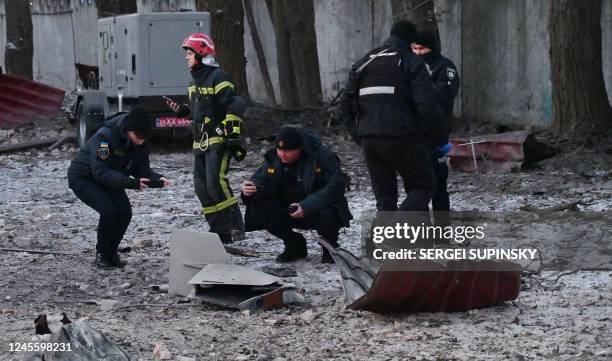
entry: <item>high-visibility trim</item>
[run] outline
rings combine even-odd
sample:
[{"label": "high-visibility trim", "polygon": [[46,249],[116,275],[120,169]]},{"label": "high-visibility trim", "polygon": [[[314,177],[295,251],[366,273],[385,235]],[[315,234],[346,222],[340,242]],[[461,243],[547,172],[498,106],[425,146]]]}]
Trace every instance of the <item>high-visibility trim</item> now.
[{"label": "high-visibility trim", "polygon": [[359,91],[359,96],[369,95],[376,94],[394,94],[395,92],[395,87],[391,86],[374,86],[376,87],[371,87],[361,88]]},{"label": "high-visibility trim", "polygon": [[204,124],[207,124],[211,122],[211,119],[209,117],[205,117],[204,120]]},{"label": "high-visibility trim", "polygon": [[224,121],[237,121],[242,122],[242,119],[239,117],[235,115],[227,113],[225,118]]},{"label": "high-visibility trim", "polygon": [[230,154],[226,151],[223,156],[221,163],[221,166],[219,175],[219,179],[221,187],[226,199],[228,199],[232,198],[232,196],[230,192],[228,187],[228,183],[226,179],[227,173],[226,175],[229,162],[229,158]]},{"label": "high-visibility trim", "polygon": [[200,145],[201,146],[206,147],[211,145],[218,144],[225,142],[225,138],[217,136],[218,137],[212,137],[207,139],[209,140],[203,142],[208,144],[206,144],[202,145],[202,142],[198,142],[194,141],[193,144],[193,149],[201,149]]},{"label": "high-visibility trim", "polygon": [[190,96],[194,93],[196,93],[197,92],[202,94],[203,95],[211,94],[211,95],[215,93],[214,90],[214,88],[210,87],[211,88],[203,87],[198,87],[197,89],[195,85],[192,85],[188,87],[188,92]]},{"label": "high-visibility trim", "polygon": [[210,87],[210,88],[203,87],[199,87],[200,92],[204,95],[209,94],[214,94],[214,88]]},{"label": "high-visibility trim", "polygon": [[217,204],[211,206],[205,207],[204,206],[202,210],[205,215],[213,213],[218,212],[233,205],[237,203],[238,200],[235,196],[231,198]]},{"label": "high-visibility trim", "polygon": [[234,85],[228,81],[224,81],[215,86],[214,90],[214,94],[216,94],[220,92],[223,89],[227,87],[234,89]]}]

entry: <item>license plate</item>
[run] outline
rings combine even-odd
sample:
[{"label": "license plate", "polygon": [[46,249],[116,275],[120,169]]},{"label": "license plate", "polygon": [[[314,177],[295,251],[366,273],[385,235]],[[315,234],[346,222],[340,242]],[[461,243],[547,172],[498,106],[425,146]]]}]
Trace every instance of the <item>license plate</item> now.
[{"label": "license plate", "polygon": [[186,118],[176,117],[159,117],[161,118],[156,118],[156,120],[155,124],[156,128],[181,127],[189,127],[191,124],[191,120]]}]

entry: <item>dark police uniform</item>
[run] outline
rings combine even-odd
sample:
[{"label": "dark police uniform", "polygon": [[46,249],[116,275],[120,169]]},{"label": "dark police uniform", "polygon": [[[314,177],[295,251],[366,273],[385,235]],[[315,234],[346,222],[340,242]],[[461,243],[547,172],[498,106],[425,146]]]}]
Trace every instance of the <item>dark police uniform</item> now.
[{"label": "dark police uniform", "polygon": [[[246,231],[264,229],[284,241],[285,253],[289,259],[306,257],[306,241],[303,235],[292,229],[314,229],[332,245],[337,246],[340,227],[348,227],[352,216],[349,210],[347,201],[344,195],[346,184],[341,170],[339,158],[321,143],[319,138],[310,133],[304,132],[302,136],[304,140],[304,145],[299,159],[291,164],[282,163],[277,154],[276,148],[270,150],[266,153],[264,161],[252,177],[252,181],[258,187],[258,191],[250,197],[242,196],[246,205],[245,220]],[[305,214],[304,218],[298,219],[290,217],[289,207],[290,203],[299,203]],[[277,260],[283,260],[281,255]]]},{"label": "dark police uniform", "polygon": [[244,158],[243,150],[238,150],[228,147],[228,140],[238,138],[243,114],[247,104],[244,99],[236,94],[233,83],[230,76],[217,67],[207,66],[202,65],[192,70],[193,80],[188,89],[190,105],[183,104],[178,112],[181,117],[190,115],[192,122],[194,165],[194,182],[195,192],[202,205],[204,215],[210,226],[211,232],[217,233],[223,242],[232,242],[231,229],[243,231],[244,225],[237,201],[230,187],[227,175],[230,159],[233,155],[237,159]]},{"label": "dark police uniform", "polygon": [[444,139],[446,131],[439,106],[435,104],[433,88],[424,61],[410,51],[410,44],[393,34],[382,47],[372,50],[354,65],[353,70],[369,61],[358,76],[358,86],[353,90],[351,78],[344,93],[342,104],[344,121],[349,123],[354,135],[361,142],[377,203],[377,209],[383,211],[398,211],[397,173],[402,177],[407,196],[398,209],[404,211],[420,211],[429,203],[435,183],[429,152],[424,142],[424,133],[427,128]]},{"label": "dark police uniform", "polygon": [[122,113],[107,120],[104,126],[95,133],[79,151],[71,163],[68,170],[68,178],[69,186],[80,200],[98,212],[100,216],[98,226],[96,250],[98,254],[103,255],[108,261],[116,256],[117,249],[129,225],[132,214],[130,202],[124,189],[139,189],[139,178],[147,178],[157,182],[163,176],[150,169],[149,160],[149,151],[147,145],[135,146],[129,141],[124,127],[128,114]]},{"label": "dark police uniform", "polygon": [[[453,62],[443,56],[435,51],[431,51],[423,56],[434,87],[435,99],[442,109],[446,118],[451,121],[454,104],[454,100],[459,90],[460,82],[456,67]],[[437,145],[435,139],[431,139],[430,146],[436,179],[436,186],[432,198],[432,207],[434,211],[435,224],[444,226],[449,224],[447,211],[450,211],[449,195],[447,189],[447,182],[449,170],[447,163],[448,159],[444,147]]]}]

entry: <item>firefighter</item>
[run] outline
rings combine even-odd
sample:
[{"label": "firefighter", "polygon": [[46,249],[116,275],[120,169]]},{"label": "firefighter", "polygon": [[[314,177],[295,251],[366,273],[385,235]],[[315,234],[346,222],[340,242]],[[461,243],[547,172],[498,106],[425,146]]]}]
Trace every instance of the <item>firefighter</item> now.
[{"label": "firefighter", "polygon": [[194,33],[187,37],[181,45],[186,54],[185,58],[193,79],[188,89],[189,104],[182,104],[166,99],[167,105],[181,117],[191,116],[192,124],[194,163],[194,182],[195,192],[202,205],[204,215],[210,227],[210,231],[218,234],[223,243],[230,243],[239,235],[244,235],[244,225],[237,201],[230,187],[227,175],[231,156],[240,162],[247,153],[239,143],[242,118],[246,105],[245,100],[236,93],[231,77],[219,67],[212,38],[206,34]]},{"label": "firefighter", "polygon": [[[433,87],[423,59],[412,52],[409,46],[417,37],[416,27],[410,21],[400,21],[392,26],[390,37],[379,47],[369,52],[354,64],[342,99],[341,114],[342,120],[349,125],[352,134],[362,147],[376,200],[376,206],[378,211],[422,211],[429,203],[435,183],[432,164],[423,136],[425,127],[431,128],[438,137],[446,139],[446,129],[441,120],[441,112],[435,102]],[[398,207],[398,197],[397,178],[398,173],[402,177],[407,196]]]},{"label": "firefighter", "polygon": [[68,179],[69,187],[79,199],[100,214],[97,233],[96,255],[94,263],[97,267],[107,269],[123,267],[127,264],[118,257],[117,249],[129,225],[132,216],[131,205],[124,189],[136,189],[143,190],[149,187],[166,187],[171,184],[170,180],[151,170],[149,163],[149,151],[146,140],[151,129],[151,123],[145,110],[141,108],[135,108],[128,113],[120,113],[107,120],[102,128],[97,131],[79,151],[68,168]]},{"label": "firefighter", "polygon": [[[247,231],[264,229],[282,240],[285,247],[283,252],[275,259],[279,262],[290,262],[307,257],[306,240],[302,234],[292,229],[314,229],[333,246],[338,246],[338,236],[340,228],[348,226],[352,217],[344,194],[346,186],[338,156],[322,145],[318,137],[292,126],[285,126],[278,131],[275,141],[275,148],[269,150],[265,155],[264,162],[249,181],[245,181],[242,186],[242,197],[246,205],[245,220]],[[333,263],[331,256],[327,250],[323,249],[321,263]]]},{"label": "firefighter", "polygon": [[[411,44],[412,51],[424,59],[433,84],[436,102],[441,106],[448,121],[452,118],[454,100],[458,92],[460,83],[457,69],[453,62],[441,55],[436,46],[436,39],[434,34],[430,32],[420,32],[416,41]],[[434,218],[436,225],[443,226],[449,225],[449,214],[450,208],[449,195],[447,191],[447,182],[449,170],[447,163],[448,159],[447,154],[452,147],[447,138],[443,145],[433,145],[434,141],[426,134],[433,163],[434,171],[436,178],[436,185],[431,202],[434,213]]]}]

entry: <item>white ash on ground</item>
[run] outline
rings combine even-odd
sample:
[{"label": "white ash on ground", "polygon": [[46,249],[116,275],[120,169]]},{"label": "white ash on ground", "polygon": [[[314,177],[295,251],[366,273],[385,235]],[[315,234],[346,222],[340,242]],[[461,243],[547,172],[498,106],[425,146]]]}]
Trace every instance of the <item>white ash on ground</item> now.
[{"label": "white ash on ground", "polygon": [[[154,350],[162,344],[174,360],[305,360],[338,359],[504,360],[561,359],[604,360],[612,358],[612,271],[582,271],[561,275],[555,271],[526,276],[519,299],[490,308],[466,312],[383,316],[367,312],[346,310],[339,272],[336,266],[319,263],[320,248],[307,231],[309,258],[290,264],[297,274],[286,279],[305,291],[307,305],[254,314],[230,311],[211,306],[183,302],[182,298],[152,291],[150,286],[168,284],[169,238],[174,229],[207,230],[199,203],[193,192],[192,157],[188,149],[178,150],[156,147],[150,163],[174,182],[173,188],[159,190],[127,191],[133,206],[133,220],[121,246],[152,240],[146,247],[135,247],[123,257],[130,263],[125,270],[101,271],[93,267],[97,214],[77,199],[67,187],[66,171],[76,149],[66,145],[59,153],[34,150],[0,156],[0,247],[48,250],[66,254],[4,253],[0,261],[0,286],[4,290],[0,303],[0,331],[4,336],[2,360],[14,359],[15,355],[7,352],[8,343],[28,341],[34,333],[33,320],[39,314],[57,315],[65,311],[71,319],[89,317],[89,325],[101,331],[136,360],[154,360]],[[542,162],[536,169],[507,175],[477,175],[452,173],[450,177],[451,201],[455,210],[518,210],[524,206],[543,207],[580,200],[579,210],[611,211],[612,156],[581,150]],[[374,201],[365,167],[353,143],[337,136],[325,136],[340,152],[354,185],[348,196],[354,218],[359,219],[363,211],[374,208]],[[260,258],[231,257],[233,262],[257,269],[275,265],[274,258],[282,249],[281,242],[265,232],[253,232],[235,245],[260,251]],[[254,139],[246,161],[232,166],[230,181],[235,191],[251,175],[261,158],[259,150],[271,146]],[[358,254],[360,229],[357,224],[351,228],[342,230],[340,245]],[[33,127],[11,136],[27,137],[40,131]],[[71,132],[64,125],[58,125],[59,132]],[[53,131],[57,122],[50,122]]]}]

